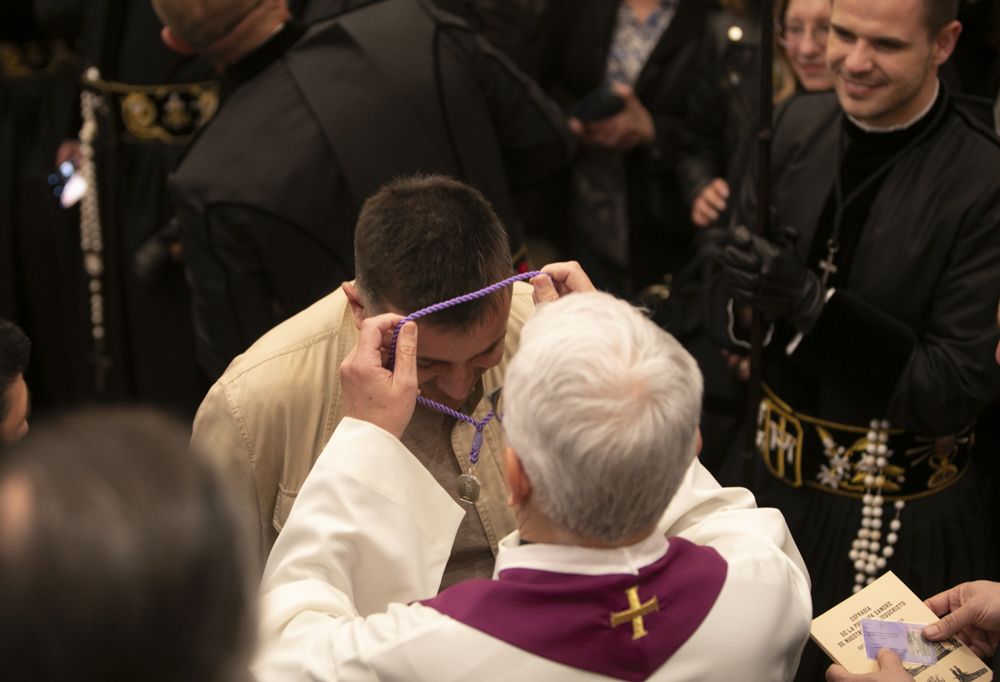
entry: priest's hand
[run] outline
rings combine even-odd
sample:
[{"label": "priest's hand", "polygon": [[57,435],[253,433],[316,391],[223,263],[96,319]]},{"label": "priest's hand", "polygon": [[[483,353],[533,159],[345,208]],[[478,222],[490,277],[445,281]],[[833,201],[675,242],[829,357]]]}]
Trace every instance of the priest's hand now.
[{"label": "priest's hand", "polygon": [[750,305],[772,319],[785,319],[802,333],[811,330],[823,307],[825,297],[819,278],[798,261],[794,246],[794,236],[790,236],[781,245],[753,234],[744,226],[739,226],[729,232],[723,255],[723,276],[726,287],[737,303]]},{"label": "priest's hand", "polygon": [[961,584],[932,597],[924,602],[942,620],[926,627],[923,632],[925,638],[935,642],[955,636],[981,657],[991,656],[1000,642],[1000,583],[980,580]]},{"label": "priest's hand", "polygon": [[411,419],[419,391],[416,365],[417,343],[417,325],[410,321],[400,330],[396,345],[394,367],[384,367],[393,332],[402,317],[391,313],[365,319],[362,323],[357,343],[344,360],[339,369],[344,415],[372,423],[399,438]]},{"label": "priest's hand", "polygon": [[906,671],[897,655],[888,649],[880,649],[877,659],[879,667],[877,672],[865,674],[856,674],[850,673],[840,665],[833,665],[828,668],[825,677],[828,682],[911,682],[914,678]]},{"label": "priest's hand", "polygon": [[551,263],[541,268],[544,275],[539,275],[529,280],[533,287],[533,301],[537,304],[558,299],[570,293],[587,293],[596,291],[595,287],[578,262],[573,261]]}]

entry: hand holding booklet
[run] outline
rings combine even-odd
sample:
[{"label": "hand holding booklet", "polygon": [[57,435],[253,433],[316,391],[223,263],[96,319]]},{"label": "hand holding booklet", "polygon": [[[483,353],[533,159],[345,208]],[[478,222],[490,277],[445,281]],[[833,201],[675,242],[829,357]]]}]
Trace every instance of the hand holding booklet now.
[{"label": "hand holding booklet", "polygon": [[938,620],[937,616],[890,571],[868,586],[812,621],[811,637],[834,661],[853,673],[863,674],[875,671],[877,667],[875,659],[880,648],[892,649],[899,656],[905,669],[919,682],[944,682],[972,680],[988,682],[994,678],[987,665],[956,638],[932,643],[921,636],[923,627]]}]

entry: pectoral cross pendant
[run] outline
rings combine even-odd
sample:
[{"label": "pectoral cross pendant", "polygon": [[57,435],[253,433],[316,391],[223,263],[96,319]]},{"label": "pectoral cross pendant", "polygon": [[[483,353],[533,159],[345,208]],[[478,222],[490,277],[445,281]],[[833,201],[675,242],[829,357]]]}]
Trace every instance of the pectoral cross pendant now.
[{"label": "pectoral cross pendant", "polygon": [[835,240],[831,239],[827,241],[827,252],[826,257],[819,262],[818,266],[823,272],[821,276],[821,284],[825,290],[830,275],[834,274],[838,271],[838,267],[834,263],[834,259],[839,249],[839,245]]}]

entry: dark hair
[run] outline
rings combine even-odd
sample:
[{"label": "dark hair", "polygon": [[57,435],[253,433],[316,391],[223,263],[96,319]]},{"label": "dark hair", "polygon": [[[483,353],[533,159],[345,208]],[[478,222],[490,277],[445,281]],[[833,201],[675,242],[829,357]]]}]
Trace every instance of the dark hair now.
[{"label": "dark hair", "polygon": [[[358,287],[367,305],[382,313],[389,307],[407,313],[484,287],[512,275],[511,255],[505,229],[488,202],[479,191],[454,179],[438,175],[421,175],[392,180],[367,200],[361,210],[355,233],[355,255]],[[505,291],[433,314],[427,321],[450,327],[467,328],[501,309],[509,294]]]},{"label": "dark hair", "polygon": [[0,669],[6,682],[70,680],[104,682],[139,680],[146,682],[216,682],[244,675],[254,622],[241,526],[217,475],[206,460],[190,453],[187,429],[171,419],[146,409],[93,409],[45,425],[9,449],[0,465],[0,528]]},{"label": "dark hair", "polygon": [[0,420],[5,418],[9,408],[4,398],[7,388],[21,375],[26,371],[31,353],[31,344],[29,339],[18,326],[7,320],[0,319]]},{"label": "dark hair", "polygon": [[[936,36],[945,25],[958,18],[959,0],[921,0],[925,16],[925,25],[929,34],[932,38]],[[782,0],[786,7],[789,0]]]},{"label": "dark hair", "polygon": [[945,25],[957,19],[959,6],[959,0],[921,0],[924,7],[926,27],[931,37],[935,37]]}]

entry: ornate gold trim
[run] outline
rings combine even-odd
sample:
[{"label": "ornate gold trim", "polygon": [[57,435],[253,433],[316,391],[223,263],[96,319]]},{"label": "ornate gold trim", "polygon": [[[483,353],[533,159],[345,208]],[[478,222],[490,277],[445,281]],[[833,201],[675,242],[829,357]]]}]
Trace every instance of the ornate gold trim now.
[{"label": "ornate gold trim", "polygon": [[79,57],[65,40],[50,40],[48,41],[36,41],[16,42],[0,41],[0,78],[10,80],[26,80],[44,78],[62,72],[70,72],[79,65]]},{"label": "ornate gold trim", "polygon": [[106,94],[118,104],[114,108],[123,129],[132,138],[142,141],[155,141],[171,144],[188,144],[197,129],[208,122],[216,113],[219,105],[218,86],[214,81],[206,81],[158,85],[133,85],[104,80],[92,75],[85,75],[80,82],[86,87]]},{"label": "ornate gold trim", "polygon": [[[857,455],[866,452],[869,428],[820,419],[794,411],[767,386],[763,385],[757,428],[757,449],[768,472],[790,487],[799,488],[803,485],[832,494],[859,499],[865,493],[864,472],[856,471]],[[917,467],[911,471],[896,463],[889,463],[883,468],[885,498],[890,501],[919,499],[937,493],[955,483],[967,470],[971,455],[963,463],[955,461],[961,445],[971,448],[974,443],[974,427],[970,426],[957,435],[931,439],[923,439],[910,435],[916,443],[901,454],[911,459],[913,467],[926,457],[926,467]],[[817,476],[832,475],[827,469],[837,469],[836,487],[820,481],[803,479],[804,424],[812,427],[827,451],[826,439],[838,446],[835,453],[826,452],[828,458],[838,458],[839,466],[834,466],[834,459],[819,465]],[[897,481],[928,469],[932,472],[924,484],[926,488],[918,492],[902,494],[903,485]],[[829,429],[846,434],[863,434],[848,445],[842,440],[838,445]],[[903,436],[908,433],[903,429],[891,429],[886,432],[891,436]],[[794,465],[793,475],[788,475],[788,464]]]}]

